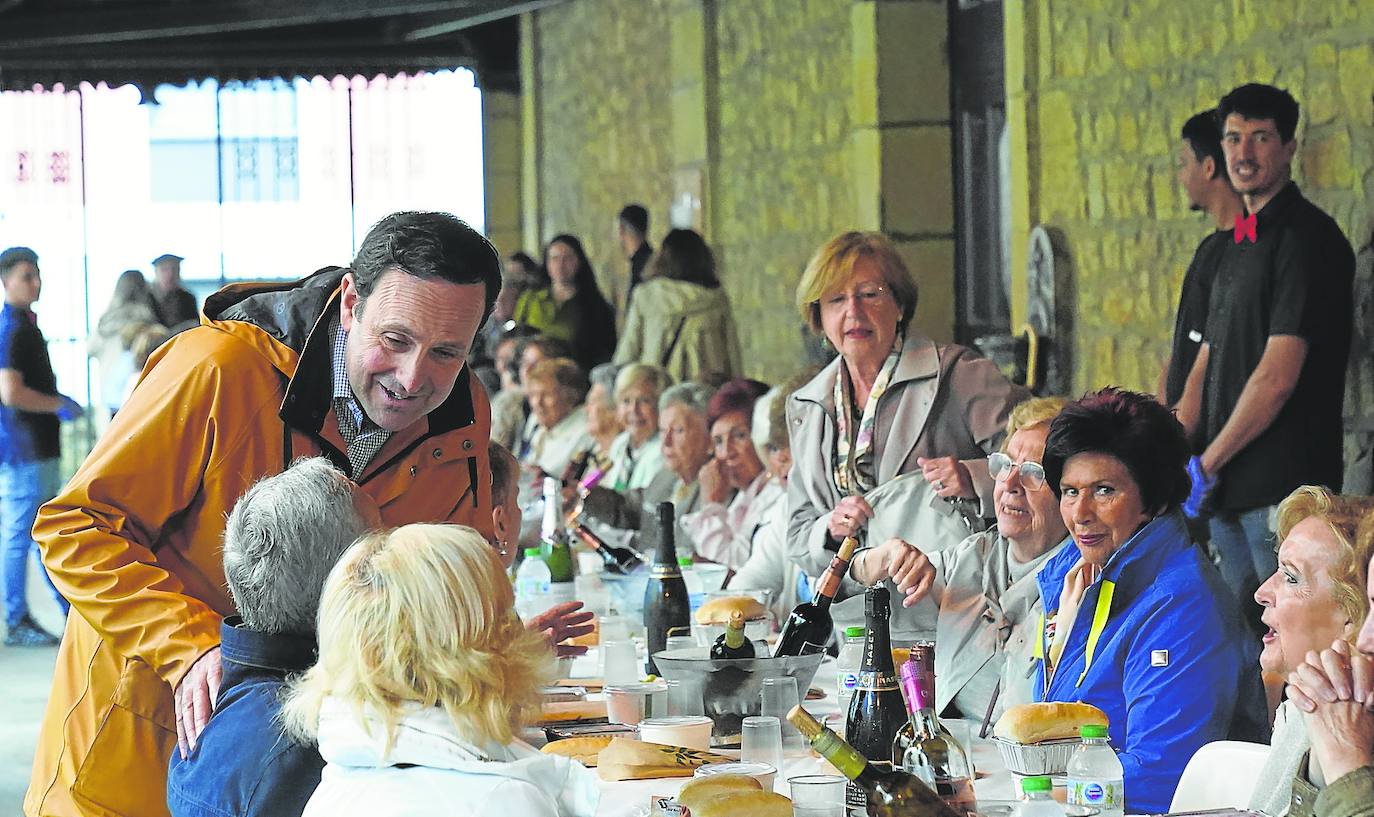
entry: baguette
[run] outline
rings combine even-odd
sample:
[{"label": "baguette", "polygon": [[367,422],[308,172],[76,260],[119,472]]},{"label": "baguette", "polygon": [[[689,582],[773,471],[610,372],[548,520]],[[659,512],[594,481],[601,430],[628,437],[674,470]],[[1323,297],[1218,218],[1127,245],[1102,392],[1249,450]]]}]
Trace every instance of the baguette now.
[{"label": "baguette", "polygon": [[747,621],[761,620],[767,617],[767,608],[751,596],[739,595],[711,599],[700,606],[695,615],[696,622],[701,625],[718,624],[726,624],[734,611],[739,610]]},{"label": "baguette", "polygon": [[1090,704],[1079,702],[1043,702],[1018,705],[1006,710],[994,727],[994,734],[1001,739],[1023,744],[1029,744],[1078,736],[1080,727],[1087,725],[1109,726],[1105,712]]},{"label": "baguette", "polygon": [[598,755],[612,740],[613,735],[592,735],[564,739],[551,742],[542,747],[540,751],[544,753],[564,756],[578,761],[589,768],[595,768],[598,764]]},{"label": "baguette", "polygon": [[785,796],[769,791],[728,791],[708,798],[697,807],[691,807],[692,817],[739,817],[744,814],[753,817],[793,817],[793,802]]}]

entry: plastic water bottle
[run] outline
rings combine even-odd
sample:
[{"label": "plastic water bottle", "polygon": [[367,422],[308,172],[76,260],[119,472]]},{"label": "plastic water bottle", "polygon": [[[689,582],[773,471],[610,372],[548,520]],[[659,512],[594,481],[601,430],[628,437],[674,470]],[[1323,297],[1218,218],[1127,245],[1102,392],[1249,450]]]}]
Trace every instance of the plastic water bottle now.
[{"label": "plastic water bottle", "polygon": [[1115,752],[1108,743],[1108,730],[1105,726],[1087,725],[1080,728],[1082,744],[1076,749],[1067,766],[1068,790],[1067,803],[1099,809],[1101,817],[1122,817],[1124,808],[1123,767]]},{"label": "plastic water bottle", "polygon": [[688,591],[688,596],[690,609],[693,615],[704,602],[705,598],[704,586],[700,576],[695,570],[692,558],[684,556],[678,558],[679,567]]},{"label": "plastic water bottle", "polygon": [[551,573],[541,554],[541,549],[537,547],[525,548],[523,561],[516,574],[515,587],[516,609],[522,620],[529,621],[532,617],[542,613],[552,605],[551,596]]},{"label": "plastic water bottle", "polygon": [[1049,776],[1032,776],[1021,779],[1021,787],[1024,794],[1022,801],[1018,802],[1013,813],[1013,817],[1066,817],[1066,812],[1063,806],[1051,797],[1052,782]]},{"label": "plastic water bottle", "polygon": [[837,685],[837,696],[840,713],[847,713],[857,684],[866,631],[862,625],[845,628],[843,642],[836,661]]}]

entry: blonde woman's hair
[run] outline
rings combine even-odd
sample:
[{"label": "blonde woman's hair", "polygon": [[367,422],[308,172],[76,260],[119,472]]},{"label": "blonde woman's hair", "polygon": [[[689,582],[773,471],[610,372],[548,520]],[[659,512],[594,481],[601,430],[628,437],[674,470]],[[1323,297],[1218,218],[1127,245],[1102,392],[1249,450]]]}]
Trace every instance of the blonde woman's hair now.
[{"label": "blonde woman's hair", "polygon": [[875,262],[886,285],[901,311],[898,327],[904,331],[912,318],[918,301],[918,285],[892,242],[883,233],[850,231],[834,237],[823,245],[810,260],[803,273],[796,292],[796,302],[804,321],[814,334],[821,334],[820,301],[844,287],[853,276],[855,266],[860,259],[869,258]]},{"label": "blonde woman's hair", "polygon": [[1330,572],[1335,600],[1351,625],[1345,638],[1353,640],[1370,609],[1366,592],[1366,575],[1372,536],[1360,538],[1361,524],[1374,510],[1374,498],[1335,494],[1325,487],[1308,485],[1297,488],[1280,503],[1277,514],[1277,541],[1281,543],[1296,525],[1313,516],[1324,522],[1335,538],[1337,545]]},{"label": "blonde woman's hair", "polygon": [[655,395],[655,401],[668,388],[673,385],[673,379],[667,371],[655,365],[642,363],[631,363],[622,368],[615,379],[614,390],[615,399],[619,400],[623,393],[633,388],[643,385],[651,389]]},{"label": "blonde woman's hair", "polygon": [[382,718],[386,731],[386,753],[391,750],[399,720],[415,705],[443,708],[459,733],[472,742],[510,743],[516,731],[539,715],[540,687],[549,681],[553,667],[552,653],[541,635],[527,631],[514,611],[512,586],[488,543],[472,528],[453,525],[415,524],[364,535],[343,555],[324,585],[318,621],[319,657],[316,664],[292,684],[281,715],[288,733],[313,744],[318,733],[318,716],[324,699],[331,696],[350,705],[365,726],[365,712]]},{"label": "blonde woman's hair", "polygon": [[1034,428],[1043,425],[1048,425],[1062,410],[1070,402],[1067,398],[1059,396],[1048,396],[1029,399],[1018,404],[1011,410],[1008,419],[1006,433],[1000,449],[1005,453],[1012,437],[1017,431]]}]

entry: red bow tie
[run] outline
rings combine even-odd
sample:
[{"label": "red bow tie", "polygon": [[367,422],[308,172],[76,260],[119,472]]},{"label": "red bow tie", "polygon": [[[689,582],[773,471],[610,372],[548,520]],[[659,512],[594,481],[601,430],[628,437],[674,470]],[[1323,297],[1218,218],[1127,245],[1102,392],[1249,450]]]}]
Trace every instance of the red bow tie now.
[{"label": "red bow tie", "polygon": [[1235,219],[1234,236],[1234,243],[1239,244],[1247,238],[1252,244],[1257,241],[1257,214],[1251,214],[1247,216],[1237,215]]}]

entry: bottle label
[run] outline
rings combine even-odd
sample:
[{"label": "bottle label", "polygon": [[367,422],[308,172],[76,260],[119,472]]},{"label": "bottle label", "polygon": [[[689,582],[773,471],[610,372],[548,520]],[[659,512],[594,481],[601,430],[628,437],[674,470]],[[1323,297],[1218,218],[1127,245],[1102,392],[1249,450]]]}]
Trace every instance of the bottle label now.
[{"label": "bottle label", "polygon": [[[866,813],[868,802],[868,795],[864,788],[851,781],[846,784],[846,806],[862,814]],[[892,763],[885,761],[869,761],[869,765],[873,767],[878,771],[884,773],[892,771],[894,767]]]},{"label": "bottle label", "polygon": [[1121,780],[1107,781],[1070,778],[1067,785],[1068,802],[1071,804],[1088,806],[1105,811],[1120,810],[1124,808],[1124,788]]},{"label": "bottle label", "polygon": [[860,671],[858,675],[855,689],[879,691],[886,691],[899,689],[896,679],[890,674],[879,671]]},{"label": "bottle label", "polygon": [[837,689],[851,693],[857,688],[859,681],[859,677],[857,672],[849,671],[842,671],[837,673]]}]

